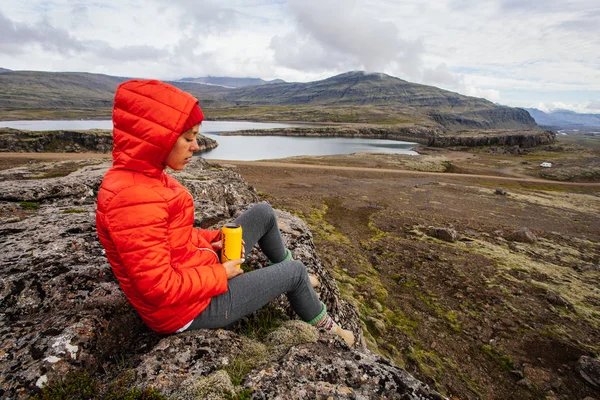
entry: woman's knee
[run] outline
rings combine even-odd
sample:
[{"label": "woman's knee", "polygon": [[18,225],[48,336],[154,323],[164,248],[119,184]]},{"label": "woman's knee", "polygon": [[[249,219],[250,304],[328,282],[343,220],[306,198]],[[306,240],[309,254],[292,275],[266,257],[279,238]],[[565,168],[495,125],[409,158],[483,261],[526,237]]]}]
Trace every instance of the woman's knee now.
[{"label": "woman's knee", "polygon": [[303,280],[308,278],[308,272],[306,267],[301,261],[295,260],[291,260],[291,261],[286,262],[290,264],[289,268],[294,276]]},{"label": "woman's knee", "polygon": [[252,210],[259,219],[268,227],[277,227],[277,219],[274,210],[270,204],[263,202],[257,204],[253,206]]},{"label": "woman's knee", "polygon": [[261,214],[262,215],[271,217],[272,215],[274,218],[275,214],[274,211],[272,207],[269,203],[263,202],[255,204],[252,208],[253,210],[254,211]]}]

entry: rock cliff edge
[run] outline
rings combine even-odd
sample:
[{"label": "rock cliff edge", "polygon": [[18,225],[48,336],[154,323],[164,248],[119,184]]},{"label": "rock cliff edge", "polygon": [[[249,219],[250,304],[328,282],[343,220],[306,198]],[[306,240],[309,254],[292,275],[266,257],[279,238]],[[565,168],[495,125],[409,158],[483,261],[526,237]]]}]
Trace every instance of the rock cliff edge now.
[{"label": "rock cliff edge", "polygon": [[[322,282],[319,294],[333,316],[356,333],[359,346],[353,349],[297,320],[283,296],[273,301],[262,314],[250,317],[227,330],[204,330],[161,337],[145,327],[122,293],[110,269],[95,231],[95,195],[108,164],[98,164],[84,167],[64,177],[44,179],[19,179],[23,175],[10,170],[0,172],[0,343],[0,398],[28,399],[43,388],[61,381],[73,371],[88,371],[103,392],[119,382],[135,388],[152,388],[170,398],[222,398],[243,392],[252,398],[337,398],[442,399],[439,395],[388,360],[364,349],[360,322],[356,310],[341,298],[335,280],[322,265],[313,245],[311,233],[303,221],[285,212],[277,210],[281,231],[295,259],[301,260]],[[232,169],[198,160],[176,176],[190,191],[195,200],[197,227],[218,227],[259,200],[254,190]],[[248,333],[248,328],[267,315],[285,316],[277,328],[260,337]],[[255,250],[247,259],[248,269],[266,265],[266,259]]]}]

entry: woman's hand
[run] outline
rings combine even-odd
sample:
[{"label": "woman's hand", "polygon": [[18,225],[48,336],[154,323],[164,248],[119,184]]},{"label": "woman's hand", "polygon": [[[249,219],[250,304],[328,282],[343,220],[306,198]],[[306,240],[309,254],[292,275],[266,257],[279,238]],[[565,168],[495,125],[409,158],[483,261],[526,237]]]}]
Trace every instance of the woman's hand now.
[{"label": "woman's hand", "polygon": [[[221,240],[214,242],[210,243],[210,244],[216,253],[220,255],[220,252],[222,248],[222,240]],[[245,257],[245,243],[242,239],[242,253],[240,256],[243,260]]]},{"label": "woman's hand", "polygon": [[210,243],[210,244],[216,253],[219,253],[222,248],[222,240],[221,240],[214,242]]},{"label": "woman's hand", "polygon": [[227,277],[228,280],[233,278],[243,273],[244,272],[238,265],[242,264],[245,260],[246,259],[241,258],[241,259],[227,261],[227,262],[223,263],[223,265],[226,271]]}]

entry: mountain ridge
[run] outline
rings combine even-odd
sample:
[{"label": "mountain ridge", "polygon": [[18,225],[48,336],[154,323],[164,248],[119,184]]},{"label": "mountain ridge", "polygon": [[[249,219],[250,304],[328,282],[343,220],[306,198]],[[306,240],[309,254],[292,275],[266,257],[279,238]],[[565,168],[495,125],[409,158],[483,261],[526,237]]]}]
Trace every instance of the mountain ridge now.
[{"label": "mountain ridge", "polygon": [[[186,81],[166,81],[197,97],[211,118],[220,119],[293,120],[299,121],[361,123],[424,126],[452,131],[467,129],[538,129],[534,120],[525,110],[503,106],[498,106],[487,100],[463,95],[431,86],[412,83],[381,73],[367,73],[360,71],[351,71],[318,81],[302,83],[272,82],[267,84],[240,87],[235,89]],[[0,74],[0,86],[4,87],[0,95],[0,119],[13,119],[3,117],[1,111],[31,115],[34,110],[68,111],[81,109],[83,115],[97,116],[99,111],[106,115],[110,115],[115,88],[129,78],[98,74],[70,72],[10,71]],[[249,113],[248,107],[252,107],[255,113]]]},{"label": "mountain ridge", "polygon": [[[254,96],[268,99],[272,93],[280,92],[283,87],[288,89],[277,98],[285,104],[293,104],[312,103],[328,105],[333,101],[337,104],[343,103],[360,104],[374,103],[387,104],[401,98],[413,101],[408,106],[420,105],[418,96],[422,94],[420,90],[431,92],[447,93],[447,105],[454,106],[460,105],[460,101],[470,100],[489,107],[495,107],[493,103],[481,98],[471,97],[448,91],[432,86],[413,83],[382,73],[366,73],[362,71],[351,71],[317,81],[296,83],[280,83],[257,87],[239,88],[226,97],[231,99],[235,96],[237,102],[255,102]],[[360,95],[368,88],[372,88],[378,91],[368,97],[358,100],[352,95]],[[314,88],[318,91],[318,95],[311,99],[306,92]],[[270,100],[262,100],[266,104],[270,104]]]}]

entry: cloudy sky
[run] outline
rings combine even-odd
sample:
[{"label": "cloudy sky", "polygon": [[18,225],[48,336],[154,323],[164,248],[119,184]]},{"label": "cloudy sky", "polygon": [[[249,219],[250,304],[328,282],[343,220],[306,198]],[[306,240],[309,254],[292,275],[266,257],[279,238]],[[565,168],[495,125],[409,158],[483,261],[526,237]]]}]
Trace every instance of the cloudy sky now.
[{"label": "cloudy sky", "polygon": [[281,78],[287,81],[313,81],[352,70],[386,73],[409,81],[431,85],[508,105],[539,108],[545,111],[560,108],[584,112],[600,113],[600,5],[598,0],[247,0],[1,0],[0,5],[0,67],[16,70],[81,71],[131,77],[170,79],[205,76],[259,77],[265,79]]}]

